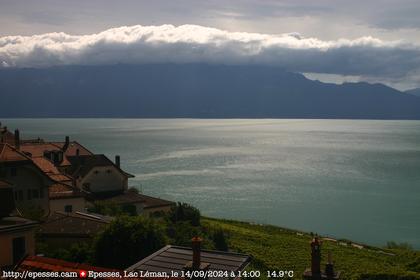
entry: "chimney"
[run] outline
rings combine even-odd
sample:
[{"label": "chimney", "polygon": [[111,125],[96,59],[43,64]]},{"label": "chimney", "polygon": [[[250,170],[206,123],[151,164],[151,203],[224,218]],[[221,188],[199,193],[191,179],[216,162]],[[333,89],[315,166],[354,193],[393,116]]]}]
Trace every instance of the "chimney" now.
[{"label": "chimney", "polygon": [[328,252],[328,261],[325,267],[325,273],[327,277],[327,279],[334,279],[335,275],[336,275],[334,271],[334,266],[332,261],[331,252]]},{"label": "chimney", "polygon": [[192,240],[192,250],[193,254],[192,265],[193,270],[197,270],[200,268],[201,262],[201,245],[202,239],[199,237],[193,237]]},{"label": "chimney", "polygon": [[16,129],[14,135],[15,148],[18,150],[20,149],[20,133],[18,129]]},{"label": "chimney", "polygon": [[117,155],[115,157],[115,164],[119,169],[120,167],[120,157],[121,156]]},{"label": "chimney", "polygon": [[192,261],[189,261],[184,267],[184,271],[187,272],[191,272],[193,273],[192,278],[187,278],[190,280],[207,280],[206,274],[202,275],[203,274],[196,274],[197,271],[207,271],[211,265],[208,263],[201,262],[201,248],[202,238],[198,237],[193,237],[191,241],[192,241]]},{"label": "chimney", "polygon": [[78,157],[80,154],[80,150],[78,149],[76,149],[76,156]]},{"label": "chimney", "polygon": [[311,243],[311,271],[313,276],[317,276],[321,275],[321,250],[320,245],[321,245],[317,237],[314,237],[314,238]]},{"label": "chimney", "polygon": [[62,149],[64,152],[68,149],[70,143],[70,139],[69,136],[66,136],[65,139],[65,143]]}]

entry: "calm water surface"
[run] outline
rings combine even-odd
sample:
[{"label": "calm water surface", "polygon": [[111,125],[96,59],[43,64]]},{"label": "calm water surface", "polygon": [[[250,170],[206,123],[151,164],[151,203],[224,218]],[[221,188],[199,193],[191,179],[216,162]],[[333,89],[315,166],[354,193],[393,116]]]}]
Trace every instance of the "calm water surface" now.
[{"label": "calm water surface", "polygon": [[188,119],[10,119],[2,121],[12,129],[20,127],[22,138],[39,137],[54,140],[64,140],[65,134],[77,140],[93,151],[106,154],[112,159],[116,153],[121,155],[123,168],[137,177],[130,182],[145,193],[172,200],[188,202],[200,208],[204,215],[271,224],[379,245],[383,245],[390,240],[409,243],[420,249],[420,121],[319,120],[210,120]]}]

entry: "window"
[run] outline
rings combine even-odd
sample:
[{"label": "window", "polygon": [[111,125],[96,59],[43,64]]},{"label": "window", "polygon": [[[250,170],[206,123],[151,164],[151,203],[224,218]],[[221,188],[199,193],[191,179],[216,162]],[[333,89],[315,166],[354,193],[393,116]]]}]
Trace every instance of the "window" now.
[{"label": "window", "polygon": [[39,197],[39,193],[38,189],[33,189],[32,192],[32,196],[34,199],[38,199]]},{"label": "window", "polygon": [[17,176],[17,168],[15,167],[13,167],[10,169],[10,173],[12,177],[13,177]]},{"label": "window", "polygon": [[44,189],[41,187],[39,190],[39,194],[40,198],[44,198]]},{"label": "window", "polygon": [[27,190],[27,199],[30,200],[32,199],[32,190]]},{"label": "window", "polygon": [[14,191],[14,198],[16,202],[18,199],[18,192],[16,191]]},{"label": "window", "polygon": [[14,238],[12,242],[13,250],[13,260],[14,264],[15,264],[20,261],[25,254],[26,253],[26,249],[25,238],[23,237],[17,237],[19,238]]},{"label": "window", "polygon": [[21,201],[23,200],[23,192],[24,191],[20,190],[18,192],[18,200]]},{"label": "window", "polygon": [[66,213],[71,213],[72,211],[72,205],[65,205],[64,210]]}]

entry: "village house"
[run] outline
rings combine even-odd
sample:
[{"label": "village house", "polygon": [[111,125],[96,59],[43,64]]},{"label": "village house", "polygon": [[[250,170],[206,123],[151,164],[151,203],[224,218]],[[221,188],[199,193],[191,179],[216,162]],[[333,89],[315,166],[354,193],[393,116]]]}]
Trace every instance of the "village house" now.
[{"label": "village house", "polygon": [[0,257],[0,269],[6,269],[11,267],[17,263],[26,255],[33,255],[35,252],[35,242],[34,235],[38,223],[21,217],[13,216],[13,213],[15,209],[15,205],[13,196],[13,186],[8,182],[0,180]]},{"label": "village house", "polygon": [[24,153],[6,143],[0,143],[0,179],[9,182],[13,188],[14,196],[14,200],[16,204],[17,211],[38,210],[42,211],[46,216],[49,212],[49,187],[55,183],[52,179],[48,176]]},{"label": "village house", "polygon": [[49,190],[50,212],[53,213],[57,211],[62,211],[68,213],[80,211],[82,212],[86,210],[87,206],[85,196],[85,194],[79,190],[71,186],[65,184],[57,183],[50,186]]},{"label": "village house", "polygon": [[68,172],[75,181],[76,187],[90,193],[97,194],[113,194],[122,193],[128,189],[128,179],[134,177],[134,176],[123,171],[120,167],[120,157],[116,155],[116,159],[115,163],[110,160],[103,154],[97,155],[81,155],[69,156],[67,157],[71,165]]},{"label": "village house", "polygon": [[128,191],[128,179],[134,176],[122,170],[120,164],[120,156],[115,156],[115,162],[111,161],[108,157],[102,154],[95,154],[76,141],[70,141],[70,137],[66,136],[63,142],[48,142],[41,139],[21,139],[19,130],[15,130],[14,135],[5,128],[1,128],[2,140],[7,140],[8,145],[30,161],[51,180],[48,192],[49,200],[49,208],[51,212],[60,211],[71,213],[84,211],[97,201],[119,205],[123,207],[130,207],[138,214],[148,214],[156,212],[168,212],[175,203],[169,201],[144,195],[137,192]]}]

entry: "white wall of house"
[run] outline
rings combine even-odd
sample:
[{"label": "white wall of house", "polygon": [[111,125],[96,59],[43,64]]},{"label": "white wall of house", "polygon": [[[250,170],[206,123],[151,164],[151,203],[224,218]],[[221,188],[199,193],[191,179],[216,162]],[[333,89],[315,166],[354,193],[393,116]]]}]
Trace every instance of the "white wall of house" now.
[{"label": "white wall of house", "polygon": [[25,251],[25,255],[35,255],[35,241],[34,237],[35,233],[34,227],[29,229],[25,229],[8,232],[0,233],[0,246],[1,250],[0,259],[0,267],[10,266],[14,264],[13,259],[13,240],[17,238],[23,238],[24,242]]},{"label": "white wall of house", "polygon": [[82,188],[91,192],[99,192],[118,191],[127,189],[127,180],[126,176],[121,173],[115,166],[107,166],[103,167],[95,167],[90,170],[84,177],[78,180],[77,184],[79,188]]},{"label": "white wall of house", "polygon": [[67,212],[71,207],[71,212],[84,211],[86,207],[86,202],[84,197],[70,197],[66,198],[56,198],[50,199],[50,209],[51,213],[56,211],[65,212]]}]

